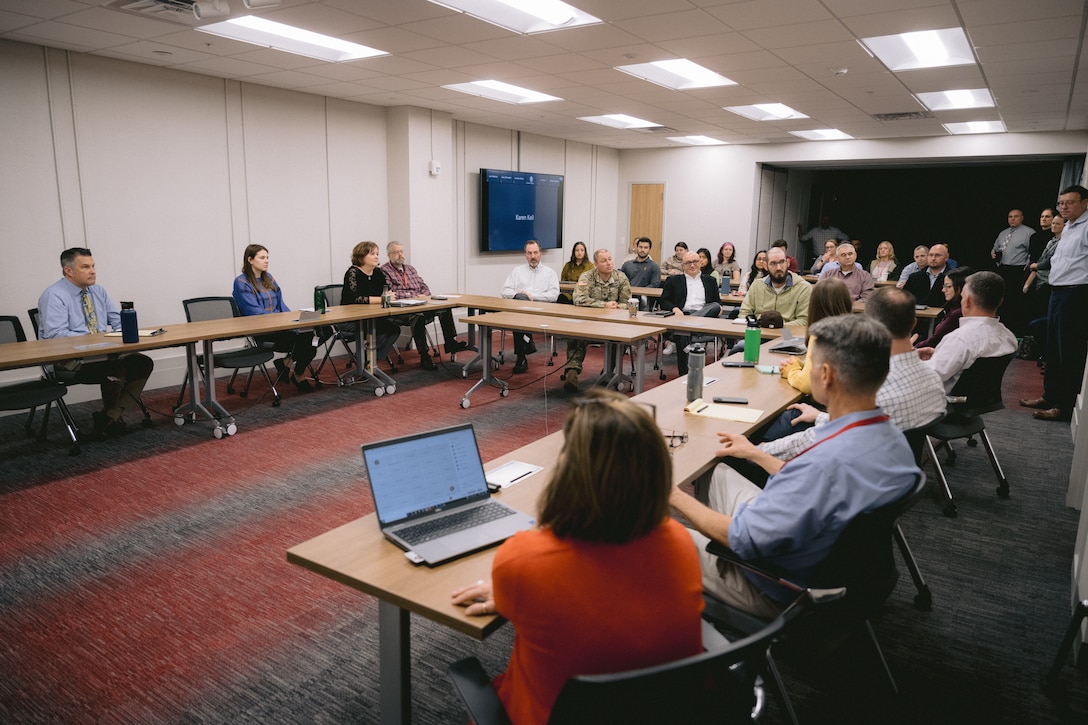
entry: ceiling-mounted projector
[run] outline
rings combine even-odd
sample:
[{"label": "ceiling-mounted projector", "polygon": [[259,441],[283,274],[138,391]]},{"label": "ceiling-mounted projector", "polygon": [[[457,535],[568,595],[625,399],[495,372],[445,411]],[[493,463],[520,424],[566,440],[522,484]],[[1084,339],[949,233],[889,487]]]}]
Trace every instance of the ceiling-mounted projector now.
[{"label": "ceiling-mounted projector", "polygon": [[226,0],[204,0],[193,3],[193,13],[197,20],[203,20],[229,16],[230,12],[230,8]]}]

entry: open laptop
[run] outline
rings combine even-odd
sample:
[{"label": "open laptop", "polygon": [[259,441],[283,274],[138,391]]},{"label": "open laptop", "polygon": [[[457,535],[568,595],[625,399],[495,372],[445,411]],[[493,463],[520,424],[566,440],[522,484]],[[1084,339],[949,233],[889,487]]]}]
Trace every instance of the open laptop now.
[{"label": "open laptop", "polygon": [[780,339],[768,347],[769,351],[794,355],[801,355],[807,353],[807,347],[804,339],[793,335],[790,327],[784,325]]},{"label": "open laptop", "polygon": [[472,424],[456,426],[361,446],[380,528],[387,539],[414,555],[411,560],[431,566],[501,542],[518,531],[529,529],[535,525],[535,519],[490,497]]}]

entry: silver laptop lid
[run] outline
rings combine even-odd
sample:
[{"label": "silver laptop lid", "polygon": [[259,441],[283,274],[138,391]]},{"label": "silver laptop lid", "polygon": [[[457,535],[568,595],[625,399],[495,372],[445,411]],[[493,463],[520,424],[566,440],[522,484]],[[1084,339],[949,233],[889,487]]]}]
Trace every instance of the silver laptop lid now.
[{"label": "silver laptop lid", "polygon": [[456,426],[363,445],[361,449],[380,525],[383,529],[427,515],[487,499],[489,494],[477,443],[472,424]]}]

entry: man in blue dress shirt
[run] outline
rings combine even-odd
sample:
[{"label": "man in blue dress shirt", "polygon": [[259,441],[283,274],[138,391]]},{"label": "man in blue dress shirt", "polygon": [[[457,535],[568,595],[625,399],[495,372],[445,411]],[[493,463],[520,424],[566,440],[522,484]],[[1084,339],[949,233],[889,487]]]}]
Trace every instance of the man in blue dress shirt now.
[{"label": "man in blue dress shirt", "polygon": [[[60,257],[63,276],[43,292],[38,302],[40,323],[39,334],[40,339],[97,334],[120,330],[120,309],[104,289],[96,284],[95,263],[90,249],[76,247],[65,250]],[[97,383],[101,385],[103,411],[94,413],[94,438],[99,439],[123,433],[127,429],[122,416],[126,409],[136,403],[153,369],[153,361],[145,355],[135,353],[86,363],[82,358],[55,363],[58,377],[62,382]]]},{"label": "man in blue dress shirt", "polygon": [[1037,409],[1034,418],[1053,421],[1069,421],[1083,380],[1088,350],[1088,325],[1084,320],[1084,311],[1088,305],[1088,189],[1078,184],[1062,189],[1057,209],[1066,222],[1064,232],[1051,260],[1052,267],[1049,280],[1051,292],[1048,314],[1047,365],[1045,372],[1043,397],[1032,400],[1021,400],[1021,405]]},{"label": "man in blue dress shirt", "polygon": [[723,447],[717,455],[742,458],[758,465],[771,474],[762,490],[724,464],[718,464],[709,483],[709,507],[675,487],[669,501],[695,528],[691,533],[701,557],[704,589],[729,604],[761,616],[774,616],[790,603],[792,594],[780,586],[760,579],[705,552],[709,539],[725,544],[744,559],[762,559],[785,571],[788,579],[803,585],[824,561],[846,526],[858,515],[894,502],[910,491],[918,470],[904,435],[876,405],[876,395],[888,373],[892,337],[884,326],[869,316],[845,315],[823,319],[809,328],[813,397],[825,404],[831,421],[817,429],[815,443],[786,463],[757,448],[743,436],[724,432],[719,434]]}]

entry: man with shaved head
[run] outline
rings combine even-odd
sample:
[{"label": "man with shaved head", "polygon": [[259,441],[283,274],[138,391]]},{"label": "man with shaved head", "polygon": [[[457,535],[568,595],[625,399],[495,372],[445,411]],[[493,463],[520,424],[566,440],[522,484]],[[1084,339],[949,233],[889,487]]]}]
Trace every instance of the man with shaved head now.
[{"label": "man with shaved head", "polygon": [[912,274],[907,280],[903,288],[913,294],[918,304],[923,304],[929,307],[943,307],[945,303],[943,292],[944,277],[948,270],[947,265],[949,255],[947,246],[943,244],[934,244],[929,250],[927,257],[928,264],[926,268]]}]

